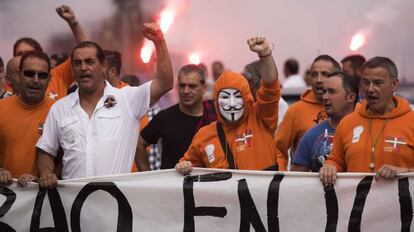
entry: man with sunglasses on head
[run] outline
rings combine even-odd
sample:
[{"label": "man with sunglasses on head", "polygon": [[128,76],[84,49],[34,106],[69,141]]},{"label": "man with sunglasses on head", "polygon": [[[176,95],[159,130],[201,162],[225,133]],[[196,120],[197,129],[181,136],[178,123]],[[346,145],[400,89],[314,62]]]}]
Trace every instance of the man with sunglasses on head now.
[{"label": "man with sunglasses on head", "polygon": [[[293,155],[302,137],[310,128],[323,121],[327,118],[322,104],[323,88],[323,79],[331,73],[341,71],[340,65],[335,59],[328,55],[319,55],[313,62],[311,66],[312,89],[307,90],[301,95],[301,100],[291,105],[285,115],[283,120],[278,129],[275,140],[276,146],[279,152],[278,156],[279,168],[281,170],[287,170],[288,162],[288,149]],[[291,160],[295,159],[292,155]]]},{"label": "man with sunglasses on head", "polygon": [[35,176],[36,144],[43,131],[43,125],[54,100],[45,97],[45,93],[50,79],[50,61],[48,57],[45,53],[38,51],[31,51],[23,54],[20,61],[19,70],[19,94],[0,101],[0,183],[5,184],[11,183],[12,178],[18,178],[18,182],[22,185],[26,185],[28,181],[36,180]]}]

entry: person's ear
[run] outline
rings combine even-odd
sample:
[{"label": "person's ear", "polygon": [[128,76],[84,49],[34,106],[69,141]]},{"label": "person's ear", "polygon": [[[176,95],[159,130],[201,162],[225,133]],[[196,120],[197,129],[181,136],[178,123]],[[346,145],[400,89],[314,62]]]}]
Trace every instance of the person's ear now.
[{"label": "person's ear", "polygon": [[356,93],[352,92],[351,92],[347,94],[347,102],[349,103],[353,103],[357,100],[358,96]]},{"label": "person's ear", "polygon": [[398,88],[399,84],[399,80],[400,79],[396,78],[394,79],[393,79],[391,83],[392,91],[395,92]]}]

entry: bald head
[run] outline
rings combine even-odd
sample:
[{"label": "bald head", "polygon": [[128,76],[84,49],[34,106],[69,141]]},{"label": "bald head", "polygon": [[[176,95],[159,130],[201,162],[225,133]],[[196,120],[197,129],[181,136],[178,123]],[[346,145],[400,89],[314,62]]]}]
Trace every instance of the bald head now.
[{"label": "bald head", "polygon": [[18,71],[19,71],[20,60],[21,58],[20,56],[12,58],[8,61],[7,66],[6,75],[6,79],[8,83],[12,88],[13,90],[13,94],[14,94],[18,93],[18,89],[19,75]]}]

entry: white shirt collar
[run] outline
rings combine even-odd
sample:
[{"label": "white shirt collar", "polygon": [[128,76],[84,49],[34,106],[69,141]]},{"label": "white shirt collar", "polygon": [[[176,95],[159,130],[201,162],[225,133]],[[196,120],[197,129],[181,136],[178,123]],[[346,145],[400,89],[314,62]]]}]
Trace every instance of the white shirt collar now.
[{"label": "white shirt collar", "polygon": [[[109,82],[105,80],[105,84],[104,93],[97,105],[97,108],[100,108],[104,103],[102,99],[106,99],[108,97],[106,96],[113,95],[114,97],[113,90],[116,89],[112,86],[111,86]],[[77,88],[75,92],[74,92],[68,96],[70,101],[70,105],[72,108],[76,106],[79,102],[79,88]]]}]

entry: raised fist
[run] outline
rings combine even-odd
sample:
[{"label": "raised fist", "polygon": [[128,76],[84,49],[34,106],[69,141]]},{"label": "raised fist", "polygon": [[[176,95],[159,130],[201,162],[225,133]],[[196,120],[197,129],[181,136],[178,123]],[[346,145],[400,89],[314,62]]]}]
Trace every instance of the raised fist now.
[{"label": "raised fist", "polygon": [[63,5],[56,8],[56,10],[57,14],[71,25],[75,24],[76,23],[76,19],[75,15],[73,11],[69,6]]},{"label": "raised fist", "polygon": [[269,45],[264,37],[253,37],[249,39],[248,38],[247,42],[251,51],[255,52],[260,56],[266,56],[270,54],[272,52],[270,47],[269,46]]},{"label": "raised fist", "polygon": [[143,25],[143,34],[147,39],[152,41],[155,42],[159,42],[164,40],[164,36],[159,25],[155,23],[146,23],[144,24]]}]

